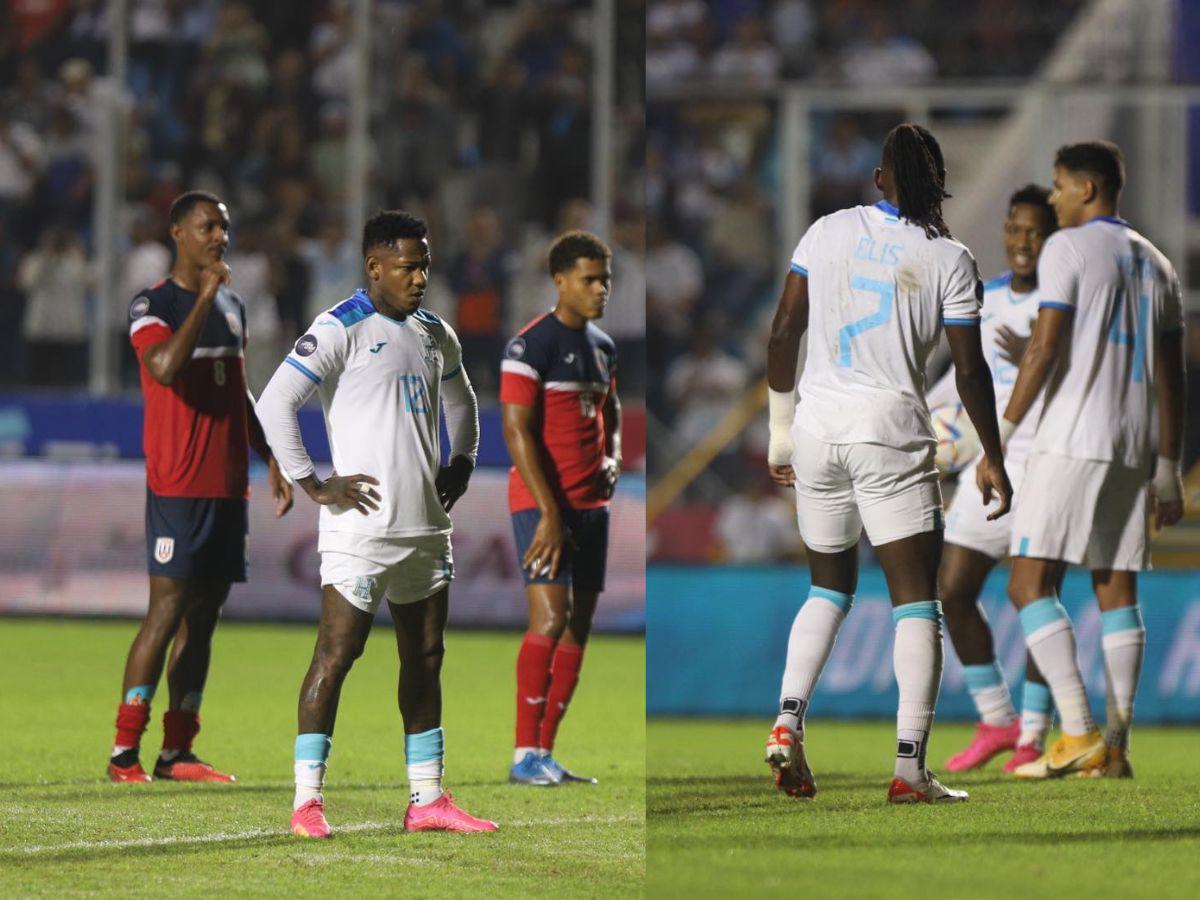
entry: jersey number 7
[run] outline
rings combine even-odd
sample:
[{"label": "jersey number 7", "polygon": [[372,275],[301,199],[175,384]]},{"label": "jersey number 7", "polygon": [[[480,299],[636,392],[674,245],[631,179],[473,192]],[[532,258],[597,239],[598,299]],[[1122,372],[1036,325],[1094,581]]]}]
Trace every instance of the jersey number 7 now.
[{"label": "jersey number 7", "polygon": [[852,365],[852,353],[851,342],[854,337],[865,332],[883,325],[891,320],[894,301],[894,287],[892,283],[879,281],[854,275],[851,279],[852,290],[879,295],[879,305],[873,313],[842,327],[839,331],[839,367],[848,368]]}]

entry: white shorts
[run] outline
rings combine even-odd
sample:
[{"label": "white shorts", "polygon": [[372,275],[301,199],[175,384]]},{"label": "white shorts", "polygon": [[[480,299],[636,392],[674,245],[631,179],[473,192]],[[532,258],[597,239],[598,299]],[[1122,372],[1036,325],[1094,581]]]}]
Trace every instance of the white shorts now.
[{"label": "white shorts", "polygon": [[376,539],[340,534],[322,534],[319,541],[321,585],[331,585],[355,607],[373,614],[385,596],[392,604],[401,605],[424,600],[449,584],[453,578],[453,560],[449,533],[408,538]]},{"label": "white shorts", "polygon": [[946,515],[945,542],[958,545],[984,554],[998,560],[1004,559],[1009,553],[1015,510],[1015,500],[1024,476],[1025,460],[1014,462],[1006,460],[1006,470],[1013,488],[1014,508],[1006,515],[994,521],[988,521],[987,516],[996,509],[997,501],[994,497],[991,507],[985,507],[976,482],[976,472],[981,455],[960,474],[957,488]]},{"label": "white shorts", "polygon": [[1011,544],[1012,555],[1063,561],[1090,569],[1141,570],[1150,568],[1148,536],[1148,473],[1113,462],[1077,459],[1037,452],[1030,455],[1014,516]]},{"label": "white shorts", "polygon": [[793,467],[796,477],[798,526],[804,542],[812,550],[824,553],[842,552],[857,543],[864,526],[871,544],[877,546],[942,527],[942,504],[938,474],[934,464],[935,447],[932,443],[901,449],[868,443],[828,444],[796,426],[792,432],[795,448]]}]

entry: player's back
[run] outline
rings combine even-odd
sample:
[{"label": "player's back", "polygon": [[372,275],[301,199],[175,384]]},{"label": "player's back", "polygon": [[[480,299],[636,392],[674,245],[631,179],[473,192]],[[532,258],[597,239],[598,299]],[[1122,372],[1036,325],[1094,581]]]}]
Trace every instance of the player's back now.
[{"label": "player's back", "polygon": [[873,206],[854,207],[819,219],[806,233],[793,257],[792,270],[807,275],[809,304],[808,353],[801,384],[796,424],[827,443],[878,443],[896,447],[935,440],[925,402],[924,366],[939,337],[943,322],[976,325],[982,292],[973,258],[965,246],[949,238],[927,238],[924,229],[901,218],[895,206],[883,201]]},{"label": "player's back", "polygon": [[1166,257],[1126,222],[1114,217],[1097,217],[1078,227],[1064,229],[1049,238],[1039,261],[1038,306],[1072,310],[1069,344],[1047,383],[1045,404],[1034,441],[1034,450],[1081,459],[1112,460],[1134,468],[1149,465],[1157,335],[1183,326],[1178,278]]}]

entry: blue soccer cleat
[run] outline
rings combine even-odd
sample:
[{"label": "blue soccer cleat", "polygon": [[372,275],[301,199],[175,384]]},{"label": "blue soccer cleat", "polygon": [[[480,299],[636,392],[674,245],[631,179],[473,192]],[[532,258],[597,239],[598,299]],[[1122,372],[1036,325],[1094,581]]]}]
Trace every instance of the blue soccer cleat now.
[{"label": "blue soccer cleat", "polygon": [[559,780],[555,773],[544,764],[545,760],[532,751],[526,753],[522,759],[511,767],[509,774],[509,783],[533,786],[553,786],[559,784]]},{"label": "blue soccer cleat", "polygon": [[557,777],[558,782],[563,783],[568,783],[572,782],[576,783],[597,784],[598,780],[594,777],[580,776],[567,769],[551,756],[548,755],[541,758],[542,764],[553,774]]}]

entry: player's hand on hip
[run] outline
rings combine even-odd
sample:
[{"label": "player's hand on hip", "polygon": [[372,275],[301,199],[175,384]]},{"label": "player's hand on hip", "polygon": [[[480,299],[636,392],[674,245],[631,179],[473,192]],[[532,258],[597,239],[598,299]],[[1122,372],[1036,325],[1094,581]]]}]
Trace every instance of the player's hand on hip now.
[{"label": "player's hand on hip", "polygon": [[341,476],[334,474],[308,493],[317,504],[342,506],[355,509],[364,515],[368,515],[370,510],[379,510],[378,502],[382,496],[370,486],[379,484],[377,478],[364,474]]},{"label": "player's hand on hip", "polygon": [[530,571],[535,576],[556,577],[564,547],[572,538],[557,509],[549,513],[542,513],[532,539],[522,561],[523,568]]},{"label": "player's hand on hip", "polygon": [[771,479],[776,483],[783,486],[794,486],[795,482],[795,473],[792,465],[777,465],[771,464],[769,468]]},{"label": "player's hand on hip", "polygon": [[475,465],[467,457],[459,455],[450,460],[449,465],[440,467],[435,480],[435,487],[444,509],[449,512],[458,499],[465,493]]},{"label": "player's hand on hip", "polygon": [[292,508],[294,500],[294,494],[292,485],[284,476],[276,460],[272,458],[268,463],[268,479],[271,493],[276,505],[275,513],[277,518],[282,517]]},{"label": "player's hand on hip", "polygon": [[605,456],[597,474],[597,488],[602,497],[607,499],[612,497],[621,473],[621,462],[613,457]]},{"label": "player's hand on hip", "polygon": [[231,278],[231,269],[223,260],[219,260],[201,270],[200,277],[199,292],[200,296],[213,297],[222,285],[229,285]]},{"label": "player's hand on hip", "polygon": [[999,500],[999,506],[987,516],[987,521],[993,521],[1008,513],[1011,507],[1013,490],[1002,461],[994,461],[985,456],[979,462],[976,473],[977,486],[981,491],[985,507],[992,502],[993,497]]}]

